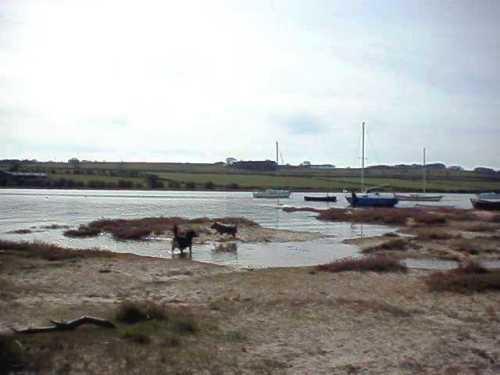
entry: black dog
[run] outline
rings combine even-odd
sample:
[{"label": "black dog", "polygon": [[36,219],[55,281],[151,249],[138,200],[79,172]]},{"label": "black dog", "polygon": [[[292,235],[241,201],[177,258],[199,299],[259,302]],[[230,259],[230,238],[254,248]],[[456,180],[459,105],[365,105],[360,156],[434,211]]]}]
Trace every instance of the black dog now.
[{"label": "black dog", "polygon": [[188,231],[180,235],[177,224],[175,224],[173,228],[173,232],[174,236],[172,243],[172,247],[171,251],[173,252],[177,246],[180,250],[182,255],[185,248],[189,248],[190,257],[192,252],[192,242],[193,238],[197,236],[196,232],[192,230],[188,230]]},{"label": "black dog", "polygon": [[219,234],[229,234],[233,236],[233,239],[236,235],[237,231],[237,227],[236,225],[232,226],[233,225],[227,225],[216,222],[215,221],[211,227],[211,228],[216,230]]}]

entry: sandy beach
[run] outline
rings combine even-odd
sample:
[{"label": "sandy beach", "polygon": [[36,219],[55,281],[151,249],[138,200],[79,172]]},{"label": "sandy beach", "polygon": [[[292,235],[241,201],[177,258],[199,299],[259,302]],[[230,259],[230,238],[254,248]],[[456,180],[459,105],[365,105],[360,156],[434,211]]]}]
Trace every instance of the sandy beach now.
[{"label": "sandy beach", "polygon": [[[335,273],[321,272],[312,267],[236,271],[232,268],[195,262],[185,258],[161,259],[124,254],[94,253],[79,257],[61,255],[53,259],[22,251],[3,248],[0,254],[0,330],[9,337],[9,347],[22,358],[9,369],[20,372],[115,374],[119,373],[234,374],[500,374],[500,295],[497,290],[465,293],[431,291],[425,281],[432,271],[410,270],[406,273],[348,272]],[[50,320],[69,320],[86,314],[115,321],[116,311],[124,301],[153,303],[171,314],[187,317],[197,327],[186,333],[171,331],[153,320],[139,323],[131,335],[128,326],[118,322],[115,330],[86,326],[71,331],[12,336],[12,330],[47,325]],[[361,240],[362,247],[371,246],[396,239],[391,237]]]}]

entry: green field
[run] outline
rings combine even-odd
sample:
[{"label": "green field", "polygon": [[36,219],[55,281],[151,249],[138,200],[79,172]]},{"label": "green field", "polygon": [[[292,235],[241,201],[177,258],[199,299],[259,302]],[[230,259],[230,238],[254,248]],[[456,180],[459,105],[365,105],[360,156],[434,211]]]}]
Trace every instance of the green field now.
[{"label": "green field", "polygon": [[[250,190],[266,188],[283,188],[299,191],[336,191],[360,189],[360,169],[343,168],[327,170],[293,167],[284,167],[275,172],[240,170],[220,164],[159,163],[81,162],[77,166],[59,162],[37,162],[18,165],[16,170],[22,172],[48,172],[48,179],[44,182],[46,187],[61,188],[144,189],[219,190]],[[472,171],[452,171],[445,169],[428,170],[427,190],[434,192],[459,192],[500,191],[500,177],[498,173],[491,175],[480,174]],[[365,171],[365,187],[379,187],[387,191],[420,191],[422,187],[422,169],[408,169],[388,168],[382,169],[370,168]],[[10,170],[12,165],[0,163],[0,170]],[[29,187],[44,187],[43,184]],[[30,186],[25,184],[15,186]]]}]

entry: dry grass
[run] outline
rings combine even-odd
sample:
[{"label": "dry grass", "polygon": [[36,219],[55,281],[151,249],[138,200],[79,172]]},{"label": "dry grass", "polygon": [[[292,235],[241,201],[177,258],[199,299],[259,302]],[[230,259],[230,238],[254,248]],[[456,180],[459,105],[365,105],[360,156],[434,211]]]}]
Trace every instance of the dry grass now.
[{"label": "dry grass", "polygon": [[364,272],[368,271],[381,272],[406,272],[408,268],[397,260],[383,255],[374,255],[376,256],[371,256],[359,258],[346,258],[324,265],[320,265],[315,268],[319,271],[336,272],[355,271]]},{"label": "dry grass", "polygon": [[[165,318],[153,318],[132,324],[116,322],[117,329],[79,329],[69,332],[57,332],[35,335],[14,335],[5,340],[0,336],[0,374],[7,374],[14,370],[35,374],[42,373],[87,373],[98,374],[102,373],[189,374],[199,373],[208,368],[214,368],[214,373],[219,373],[215,369],[224,368],[229,362],[225,355],[219,355],[219,345],[224,345],[224,340],[220,336],[217,325],[206,317],[196,315],[196,320],[189,310],[183,309],[163,310]],[[136,303],[140,309],[149,310],[152,303],[147,301]],[[232,350],[228,345],[225,350]]]},{"label": "dry grass", "polygon": [[378,313],[383,313],[391,315],[396,317],[400,317],[405,318],[411,316],[411,312],[396,306],[387,303],[382,301],[366,300],[354,299],[340,298],[335,299],[336,304],[345,306],[353,310],[358,314],[367,312]]},{"label": "dry grass", "polygon": [[430,290],[439,292],[446,291],[461,293],[483,292],[490,290],[500,290],[500,270],[494,270],[488,271],[476,263],[470,262],[456,269],[444,272],[435,272],[428,276],[425,281]]},{"label": "dry grass", "polygon": [[68,259],[92,257],[111,257],[116,256],[112,252],[98,249],[79,249],[65,248],[57,245],[41,242],[31,242],[23,241],[19,242],[0,240],[0,249],[13,251],[27,257],[36,257],[51,261],[55,261]]}]

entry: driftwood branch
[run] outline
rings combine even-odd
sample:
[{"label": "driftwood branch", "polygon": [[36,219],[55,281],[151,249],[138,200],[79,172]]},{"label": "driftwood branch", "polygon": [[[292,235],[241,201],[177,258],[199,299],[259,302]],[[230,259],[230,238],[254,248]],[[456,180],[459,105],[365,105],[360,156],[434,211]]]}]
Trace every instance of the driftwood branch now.
[{"label": "driftwood branch", "polygon": [[94,317],[88,316],[83,316],[73,320],[63,321],[59,321],[61,322],[50,320],[53,325],[44,327],[33,327],[17,330],[18,329],[13,329],[15,333],[24,334],[31,334],[38,333],[59,331],[72,330],[82,325],[91,324],[107,328],[115,328],[115,325],[110,321]]}]

